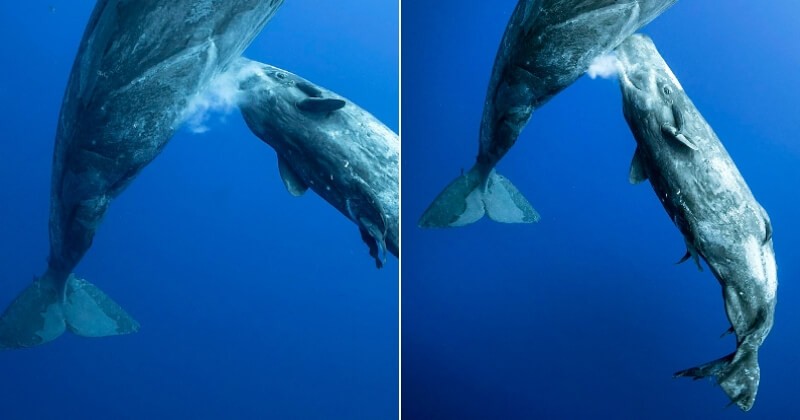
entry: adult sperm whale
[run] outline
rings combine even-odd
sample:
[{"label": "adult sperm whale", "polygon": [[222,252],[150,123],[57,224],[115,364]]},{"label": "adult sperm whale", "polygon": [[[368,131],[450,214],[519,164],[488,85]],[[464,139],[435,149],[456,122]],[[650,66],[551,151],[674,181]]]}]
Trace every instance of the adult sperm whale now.
[{"label": "adult sperm whale", "polygon": [[450,227],[461,226],[475,222],[486,214],[495,221],[510,223],[529,223],[538,221],[539,215],[509,180],[495,172],[494,168],[513,145],[535,109],[543,105],[585,73],[593,59],[612,50],[631,34],[655,18],[677,0],[520,0],[510,19],[497,52],[484,106],[479,137],[479,150],[476,162],[470,171],[451,182],[426,210],[419,222],[421,227]]},{"label": "adult sperm whale", "polygon": [[688,250],[684,259],[703,257],[722,287],[726,313],[737,339],[736,351],[718,360],[676,373],[676,375],[697,378],[713,376],[732,401],[745,411],[751,408],[755,400],[760,378],[758,350],[772,327],[776,301],[777,273],[772,241],[772,228],[767,213],[754,197],[731,158],[714,132],[695,107],[649,37],[634,34],[617,48],[617,55],[621,63],[620,79],[625,117],[637,142],[637,147],[630,170],[630,182],[635,183],[648,179],[668,214],[683,234]]},{"label": "adult sperm whale", "polygon": [[94,285],[73,275],[73,270],[90,246],[95,232],[111,202],[164,147],[184,118],[190,99],[204,89],[208,82],[241,53],[282,4],[282,0],[245,0],[237,1],[191,0],[164,1],[100,0],[96,4],[84,34],[68,82],[58,122],[53,163],[50,222],[50,252],[47,271],[17,297],[0,318],[0,348],[30,347],[52,340],[67,330],[82,336],[95,337],[130,333],[138,330],[138,323]]},{"label": "adult sperm whale", "polygon": [[250,130],[277,152],[279,174],[291,195],[302,195],[309,187],[357,225],[360,232],[379,268],[384,264],[386,250],[398,256],[399,200],[399,140],[397,135],[369,113],[341,96],[284,70],[240,57],[235,64],[239,73],[241,96],[239,107]]}]

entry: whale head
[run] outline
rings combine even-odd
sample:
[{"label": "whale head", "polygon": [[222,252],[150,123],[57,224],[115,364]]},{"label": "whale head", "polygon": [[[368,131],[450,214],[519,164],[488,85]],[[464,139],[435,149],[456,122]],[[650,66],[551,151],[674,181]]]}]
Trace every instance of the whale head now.
[{"label": "whale head", "polygon": [[670,103],[670,98],[678,92],[682,92],[683,88],[677,78],[661,56],[650,37],[640,34],[634,34],[627,38],[615,51],[619,62],[620,82],[624,93],[628,94],[633,92],[653,98],[659,98]]}]

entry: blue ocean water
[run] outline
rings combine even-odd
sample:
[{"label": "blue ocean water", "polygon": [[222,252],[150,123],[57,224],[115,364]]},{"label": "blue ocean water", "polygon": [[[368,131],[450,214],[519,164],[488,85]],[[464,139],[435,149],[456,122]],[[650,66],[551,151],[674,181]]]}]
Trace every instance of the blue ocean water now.
[{"label": "blue ocean water", "polygon": [[[713,382],[671,378],[673,372],[722,357],[735,349],[734,337],[718,338],[728,327],[718,283],[707,269],[700,273],[692,264],[674,265],[685,251],[684,241],[664,211],[648,183],[631,186],[626,179],[635,143],[622,114],[621,96],[616,80],[591,80],[585,76],[537,111],[515,146],[499,165],[497,171],[510,179],[543,216],[536,225],[504,225],[484,220],[468,227],[443,230],[421,230],[415,222],[442,188],[474,162],[481,112],[497,46],[516,1],[493,1],[403,2],[402,108],[403,128],[402,406],[406,418],[745,418]],[[724,143],[753,192],[772,218],[780,284],[774,328],[760,351],[761,382],[755,406],[746,418],[799,418],[800,410],[794,402],[800,366],[797,362],[799,248],[796,240],[800,227],[797,217],[800,151],[797,99],[800,93],[797,5],[787,0],[758,4],[736,0],[721,2],[680,1],[645,28],[692,99]]]},{"label": "blue ocean water", "polygon": [[[274,152],[248,130],[237,110],[212,116],[209,131],[198,135],[182,129],[163,152],[111,206],[91,248],[76,271],[110,295],[143,325],[136,335],[88,340],[68,334],[42,347],[0,353],[0,419],[279,418],[390,418],[396,415],[398,387],[398,261],[391,256],[385,268],[377,271],[356,226],[312,192],[298,199],[288,195],[279,177]],[[66,83],[93,2],[51,1],[3,2],[0,8],[1,97],[0,232],[0,306],[4,306],[46,268],[51,161],[56,122]],[[282,67],[344,96],[373,113],[393,130],[398,131],[398,12],[396,3],[347,0],[334,3],[288,0],[246,52],[247,57]]]}]

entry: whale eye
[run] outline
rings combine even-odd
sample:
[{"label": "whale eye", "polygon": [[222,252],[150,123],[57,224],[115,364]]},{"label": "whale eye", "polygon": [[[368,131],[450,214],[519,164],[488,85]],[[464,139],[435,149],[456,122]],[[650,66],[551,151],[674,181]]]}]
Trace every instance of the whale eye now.
[{"label": "whale eye", "polygon": [[670,90],[669,86],[664,86],[663,89],[664,94],[667,95],[671,95],[671,88]]},{"label": "whale eye", "polygon": [[281,72],[276,72],[275,76],[279,79],[283,80],[286,79],[286,74]]}]

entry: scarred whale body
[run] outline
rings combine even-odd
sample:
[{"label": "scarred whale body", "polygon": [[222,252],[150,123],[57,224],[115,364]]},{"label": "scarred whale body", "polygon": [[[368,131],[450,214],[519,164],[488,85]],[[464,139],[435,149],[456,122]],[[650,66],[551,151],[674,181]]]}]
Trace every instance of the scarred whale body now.
[{"label": "scarred whale body", "polygon": [[185,0],[167,1],[99,0],[91,15],[69,78],[58,123],[53,163],[50,222],[50,252],[47,271],[15,299],[0,319],[0,348],[14,348],[34,346],[55,339],[67,329],[82,336],[103,336],[129,333],[138,330],[138,323],[94,285],[71,274],[73,270],[91,245],[95,232],[111,202],[164,147],[186,116],[187,105],[193,96],[203,91],[210,81],[244,50],[282,4],[282,0]]},{"label": "scarred whale body", "polygon": [[539,215],[509,180],[494,172],[494,167],[513,145],[535,109],[543,105],[585,73],[594,59],[612,50],[631,34],[651,21],[673,4],[677,0],[520,0],[510,19],[497,52],[484,106],[479,138],[479,150],[476,162],[470,171],[455,180],[436,198],[423,215],[419,223],[423,227],[454,227],[473,223],[486,214],[495,221],[510,223],[529,223],[538,221]]},{"label": "scarred whale body", "polygon": [[241,90],[239,106],[250,130],[277,152],[280,175],[289,192],[294,195],[300,195],[310,188],[357,225],[362,236],[379,268],[384,264],[386,250],[398,256],[399,206],[399,140],[397,135],[369,113],[341,96],[284,70],[240,57],[230,71],[237,71]]},{"label": "scarred whale body", "polygon": [[714,132],[695,107],[649,38],[642,35],[633,35],[618,47],[617,53],[620,63],[620,79],[625,117],[637,142],[637,148],[631,165],[630,182],[637,183],[648,179],[668,214],[683,235],[688,249],[684,260],[693,257],[698,264],[700,256],[704,259],[722,286],[726,312],[737,341],[736,351],[718,360],[675,374],[696,378],[713,376],[733,402],[746,411],[751,408],[755,400],[760,378],[758,350],[772,327],[776,301],[777,273],[772,241],[772,230],[768,214],[755,199],[731,158]]}]

